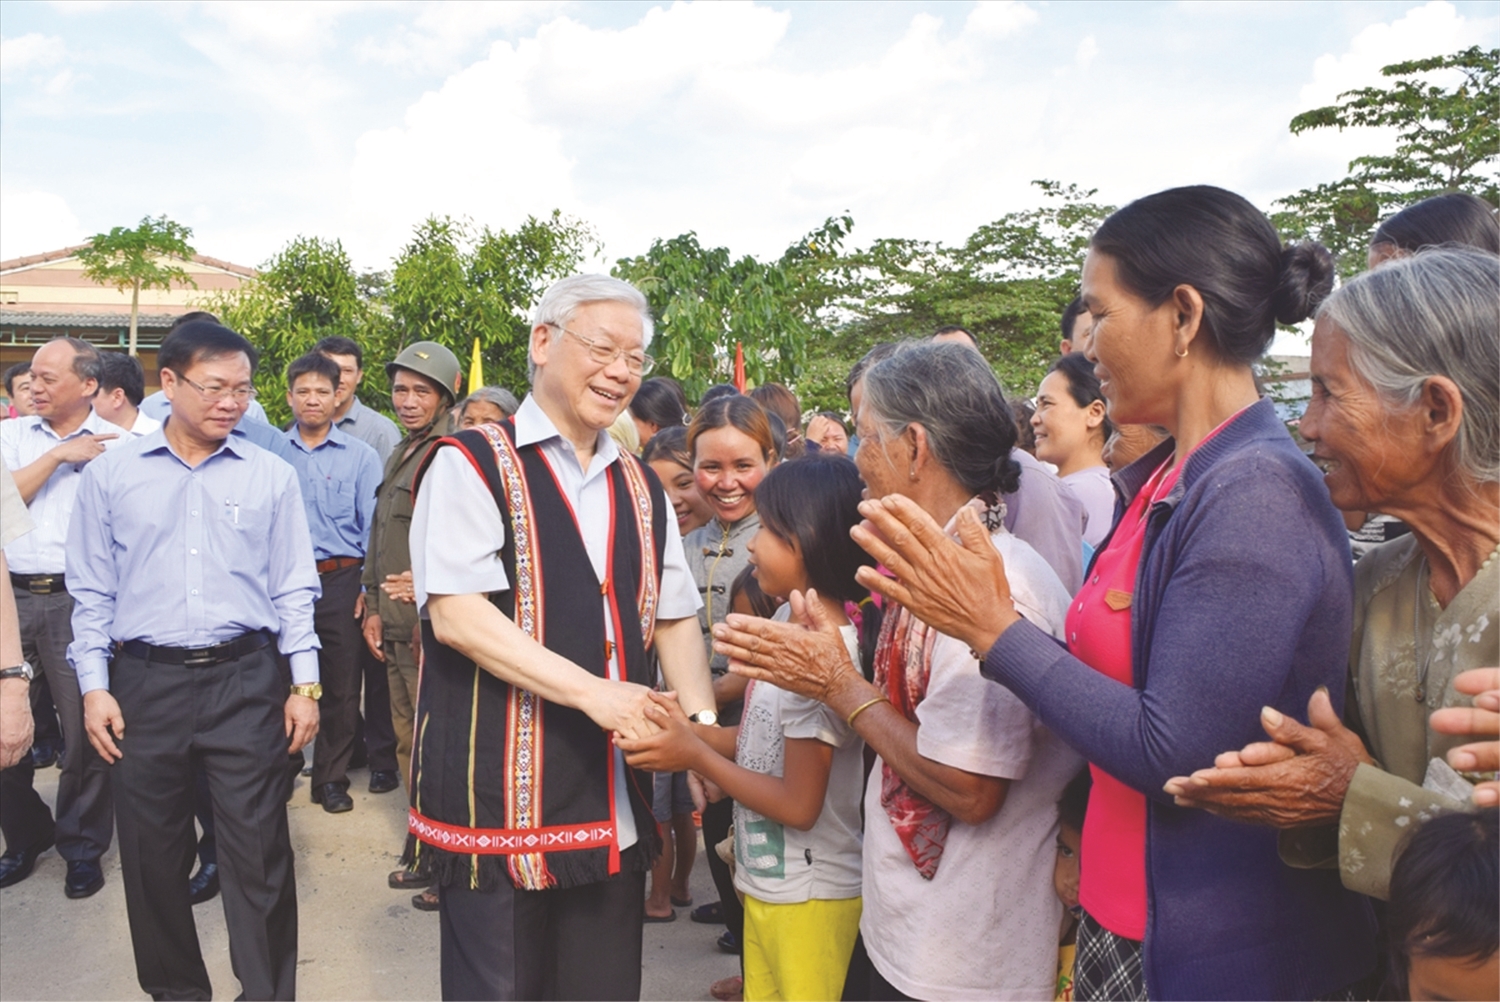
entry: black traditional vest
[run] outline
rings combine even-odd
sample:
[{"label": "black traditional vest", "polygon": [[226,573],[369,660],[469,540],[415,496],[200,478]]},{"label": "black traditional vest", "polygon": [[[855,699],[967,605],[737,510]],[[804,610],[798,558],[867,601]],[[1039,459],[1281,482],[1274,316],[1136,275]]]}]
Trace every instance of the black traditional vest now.
[{"label": "black traditional vest", "polygon": [[[409,823],[417,855],[428,854],[442,884],[462,880],[480,890],[496,887],[503,871],[517,888],[535,890],[591,884],[621,871],[615,812],[613,750],[609,735],[581,711],[548,702],[487,672],[460,653],[436,641],[429,621],[424,621]],[[457,448],[481,475],[495,498],[507,529],[501,557],[512,588],[491,596],[492,602],[542,645],[602,678],[613,652],[606,639],[604,596],[629,681],[649,686],[655,683],[647,652],[652,645],[667,523],[660,484],[646,466],[625,452],[607,468],[611,522],[606,580],[598,581],[571,507],[539,445],[515,448],[513,422],[482,426],[440,440],[423,460],[412,486],[415,494],[438,448]],[[648,869],[660,846],[650,804],[651,774],[626,768],[628,795],[643,852],[632,853],[632,868]],[[435,499],[433,525],[441,526],[441,499]]]}]

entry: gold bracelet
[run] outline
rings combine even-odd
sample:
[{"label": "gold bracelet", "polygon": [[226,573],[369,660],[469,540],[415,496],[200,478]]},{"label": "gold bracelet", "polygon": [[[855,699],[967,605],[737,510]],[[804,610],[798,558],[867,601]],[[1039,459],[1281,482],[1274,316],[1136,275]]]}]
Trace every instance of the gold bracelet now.
[{"label": "gold bracelet", "polygon": [[888,696],[880,695],[859,706],[850,713],[846,719],[847,724],[852,727],[856,718],[867,709],[876,704],[882,702],[889,702]]}]

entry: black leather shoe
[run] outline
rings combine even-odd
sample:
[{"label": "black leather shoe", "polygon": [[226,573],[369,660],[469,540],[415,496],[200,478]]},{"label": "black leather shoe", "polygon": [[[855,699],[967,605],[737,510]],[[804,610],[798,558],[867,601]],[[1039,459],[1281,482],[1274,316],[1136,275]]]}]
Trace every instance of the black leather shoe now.
[{"label": "black leather shoe", "polygon": [[344,787],[337,783],[326,783],[319,787],[315,787],[312,792],[312,799],[314,803],[321,804],[326,813],[341,813],[351,811],[354,805],[353,801]]},{"label": "black leather shoe", "polygon": [[202,864],[189,881],[190,903],[195,905],[210,901],[220,893],[219,877],[216,863]]},{"label": "black leather shoe", "polygon": [[91,896],[99,891],[104,886],[104,877],[101,866],[97,860],[68,861],[64,890],[67,897],[71,899],[79,899]]},{"label": "black leather shoe", "polygon": [[393,791],[401,785],[398,771],[388,770],[371,770],[369,784],[369,792],[373,794],[379,794]]},{"label": "black leather shoe", "polygon": [[0,856],[0,888],[11,886],[27,878],[33,871],[38,858],[54,845],[55,837],[51,834],[29,848],[7,852]]},{"label": "black leather shoe", "polygon": [[33,745],[30,751],[30,760],[34,769],[41,769],[50,767],[56,763],[60,756],[57,748],[50,742],[40,742]]}]

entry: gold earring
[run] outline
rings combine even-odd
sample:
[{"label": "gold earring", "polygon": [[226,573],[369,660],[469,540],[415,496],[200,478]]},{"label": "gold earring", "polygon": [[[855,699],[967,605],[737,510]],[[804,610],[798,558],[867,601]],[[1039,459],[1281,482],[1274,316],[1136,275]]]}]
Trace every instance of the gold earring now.
[{"label": "gold earring", "polygon": [[1187,358],[1189,353],[1188,350],[1185,346],[1181,351],[1173,351],[1177,358]]}]

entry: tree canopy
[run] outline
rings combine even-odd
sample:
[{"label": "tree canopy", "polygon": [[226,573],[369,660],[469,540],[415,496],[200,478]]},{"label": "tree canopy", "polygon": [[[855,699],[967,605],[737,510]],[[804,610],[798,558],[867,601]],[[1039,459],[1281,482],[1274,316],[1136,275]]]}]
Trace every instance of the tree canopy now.
[{"label": "tree canopy", "polygon": [[141,289],[169,289],[173,284],[197,286],[185,269],[171,261],[189,261],[196,252],[187,242],[192,236],[192,229],[163,215],[158,217],[144,217],[136,228],[116,226],[107,233],[95,234],[77,256],[84,266],[84,274],[93,281],[132,293],[129,329],[129,355],[137,355],[139,296]]}]

